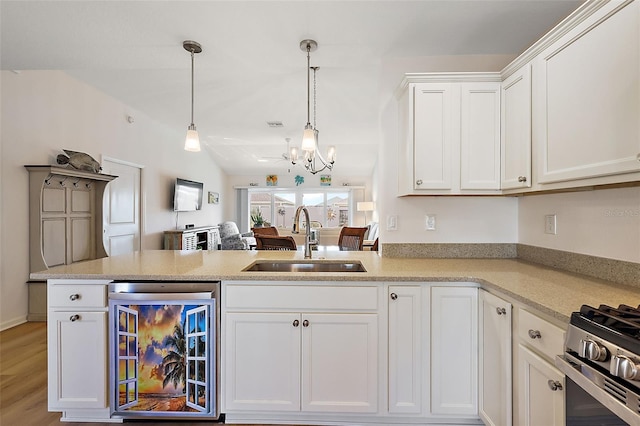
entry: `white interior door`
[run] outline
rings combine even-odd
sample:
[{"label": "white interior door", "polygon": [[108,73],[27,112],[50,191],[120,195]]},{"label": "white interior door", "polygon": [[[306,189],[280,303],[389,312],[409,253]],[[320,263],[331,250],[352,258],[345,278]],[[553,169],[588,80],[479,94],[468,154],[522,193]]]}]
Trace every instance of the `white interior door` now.
[{"label": "white interior door", "polygon": [[113,159],[102,158],[102,173],[119,176],[109,183],[106,188],[103,200],[103,243],[107,254],[111,256],[139,251],[141,247],[140,238],[140,198],[141,176],[141,166]]}]

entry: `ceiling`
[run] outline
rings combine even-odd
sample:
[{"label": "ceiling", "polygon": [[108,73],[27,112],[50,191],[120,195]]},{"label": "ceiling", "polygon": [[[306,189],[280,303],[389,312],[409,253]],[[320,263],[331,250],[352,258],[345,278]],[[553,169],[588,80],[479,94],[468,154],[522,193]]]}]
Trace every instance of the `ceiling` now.
[{"label": "ceiling", "polygon": [[[319,49],[311,54],[311,65],[321,67],[317,72],[317,123],[322,151],[330,144],[337,148],[336,175],[369,176],[374,168],[380,136],[380,76],[383,63],[405,58],[457,55],[518,55],[583,2],[570,0],[370,1],[291,0],[287,1],[51,1],[0,1],[0,63],[5,70],[62,70],[184,134],[190,122],[190,54],[182,48],[182,40],[196,40],[204,49],[195,58],[195,121],[204,150],[230,175],[257,174],[286,170],[288,162],[279,160],[286,151],[286,138],[299,145],[306,120],[306,54],[298,48],[301,39],[316,39]],[[272,129],[266,123],[280,120],[284,126]],[[409,69],[405,72],[419,72],[425,70]]]}]

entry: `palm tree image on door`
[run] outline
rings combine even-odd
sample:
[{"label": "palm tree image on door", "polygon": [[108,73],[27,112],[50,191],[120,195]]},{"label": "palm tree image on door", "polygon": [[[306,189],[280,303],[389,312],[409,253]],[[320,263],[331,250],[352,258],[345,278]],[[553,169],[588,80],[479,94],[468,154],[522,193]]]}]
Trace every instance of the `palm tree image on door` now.
[{"label": "palm tree image on door", "polygon": [[141,302],[136,305],[116,305],[116,319],[117,351],[115,360],[117,412],[134,412],[151,416],[170,413],[193,414],[213,412],[213,378],[212,367],[215,339],[211,333],[214,305],[207,301],[197,305],[173,304],[169,301],[155,301],[148,304]]}]

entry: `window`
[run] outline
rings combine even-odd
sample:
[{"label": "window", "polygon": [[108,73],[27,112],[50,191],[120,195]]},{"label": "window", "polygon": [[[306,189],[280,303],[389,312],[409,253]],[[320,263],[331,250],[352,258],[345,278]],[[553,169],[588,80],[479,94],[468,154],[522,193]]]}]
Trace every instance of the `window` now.
[{"label": "window", "polygon": [[305,205],[310,215],[310,220],[316,222],[323,227],[336,227],[349,225],[351,215],[352,195],[351,190],[327,190],[322,189],[305,191],[279,190],[267,190],[263,189],[255,190],[249,189],[248,194],[248,202],[250,217],[250,227],[254,226],[253,216],[259,212],[264,220],[266,225],[287,228],[292,228],[295,212],[298,206]]}]

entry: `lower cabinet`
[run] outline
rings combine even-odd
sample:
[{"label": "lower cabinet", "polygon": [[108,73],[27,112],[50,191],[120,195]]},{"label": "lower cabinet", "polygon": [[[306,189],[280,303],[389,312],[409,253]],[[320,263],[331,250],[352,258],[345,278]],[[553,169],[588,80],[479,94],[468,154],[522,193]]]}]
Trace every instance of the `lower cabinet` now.
[{"label": "lower cabinet", "polygon": [[564,330],[526,309],[520,308],[517,312],[516,326],[513,331],[517,333],[518,338],[514,345],[514,356],[517,356],[517,380],[514,386],[515,419],[518,425],[527,426],[543,425],[548,426],[565,425],[565,387],[564,376],[553,364],[554,357],[563,352],[564,338]]},{"label": "lower cabinet", "polygon": [[520,344],[518,348],[520,383],[519,396],[520,414],[518,424],[524,426],[534,426],[538,425],[553,426],[565,424],[564,396],[564,375],[547,361]]},{"label": "lower cabinet", "polygon": [[107,331],[106,286],[99,283],[92,285],[78,285],[76,280],[50,280],[48,284],[49,307],[47,328],[48,338],[48,407],[50,411],[57,411],[93,409],[104,409],[108,408],[107,385]]},{"label": "lower cabinet", "polygon": [[354,412],[377,412],[377,314],[228,313],[227,318],[227,337],[226,341],[227,361],[227,379],[225,389],[228,409],[271,411]]},{"label": "lower cabinet", "polygon": [[512,304],[484,290],[479,290],[479,338],[480,342],[479,361],[479,415],[486,426],[511,426],[512,420]]},{"label": "lower cabinet", "polygon": [[[225,316],[225,378],[224,385],[226,412],[284,411],[293,412],[378,413],[379,336],[376,287],[350,288],[346,286],[335,287],[313,286],[260,286],[227,286],[227,307],[246,312],[227,312]],[[260,295],[253,301],[243,296],[248,293]],[[298,312],[274,312],[292,309],[298,306]],[[332,310],[344,312],[325,312]]]},{"label": "lower cabinet", "polygon": [[431,413],[435,415],[477,416],[478,412],[478,289],[474,287],[431,287]]}]

